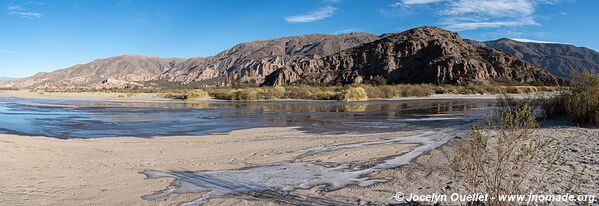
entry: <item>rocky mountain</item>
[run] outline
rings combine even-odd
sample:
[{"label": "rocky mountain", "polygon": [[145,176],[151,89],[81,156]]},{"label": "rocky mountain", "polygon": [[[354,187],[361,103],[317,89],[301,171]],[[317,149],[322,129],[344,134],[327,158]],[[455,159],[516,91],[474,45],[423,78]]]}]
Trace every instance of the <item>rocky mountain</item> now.
[{"label": "rocky mountain", "polygon": [[287,37],[270,40],[257,41],[239,44],[212,57],[204,58],[193,58],[181,64],[163,76],[165,80],[169,81],[189,83],[195,81],[200,81],[218,77],[225,84],[258,85],[263,82],[264,78],[278,68],[311,59],[318,58],[336,53],[346,49],[377,40],[378,36],[366,33],[351,33],[338,35],[320,34],[301,36]]},{"label": "rocky mountain", "polygon": [[266,75],[278,68],[310,59],[322,57],[378,39],[378,36],[365,33],[351,33],[339,35],[319,34],[279,38],[271,40],[257,41],[239,44],[214,56],[186,59],[133,56],[119,56],[95,61],[47,73],[39,73],[31,77],[22,79],[15,82],[16,86],[25,88],[40,87],[66,87],[119,88],[144,86],[140,83],[151,81],[164,81],[184,84],[208,82],[219,85],[228,84],[240,84],[257,85],[261,83]]},{"label": "rocky mountain", "polygon": [[555,75],[562,77],[568,78],[573,71],[590,71],[599,72],[599,53],[593,50],[587,48],[564,44],[548,43],[523,42],[504,38],[493,41],[482,42],[487,46],[514,55],[523,59],[528,62],[536,65],[545,68]]},{"label": "rocky mountain", "polygon": [[385,79],[387,83],[429,83],[458,84],[472,82],[476,83],[509,82],[555,85],[563,81],[541,68],[526,62],[514,56],[466,41],[455,33],[435,27],[420,27],[400,33],[382,35],[381,39],[322,58],[309,60],[296,64],[278,69],[266,78],[264,85],[274,86],[280,85],[317,84],[342,84],[357,83],[374,79]]},{"label": "rocky mountain", "polygon": [[133,56],[118,56],[109,58],[96,60],[86,64],[82,64],[52,72],[39,73],[27,78],[22,79],[15,81],[15,85],[22,88],[45,87],[92,87],[96,88],[107,87],[115,87],[122,88],[140,86],[144,86],[136,82],[155,80],[165,72],[173,68],[180,63],[184,62],[186,59]]}]

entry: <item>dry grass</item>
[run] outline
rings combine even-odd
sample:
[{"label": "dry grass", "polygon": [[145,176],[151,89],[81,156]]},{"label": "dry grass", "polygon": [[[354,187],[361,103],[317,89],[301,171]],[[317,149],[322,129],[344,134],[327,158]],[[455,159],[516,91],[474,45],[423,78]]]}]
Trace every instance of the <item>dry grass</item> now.
[{"label": "dry grass", "polygon": [[[466,141],[460,144],[453,160],[453,166],[458,178],[462,179],[468,192],[486,194],[490,197],[487,203],[473,202],[472,205],[486,205],[490,206],[515,205],[520,203],[514,202],[501,201],[500,195],[530,194],[543,189],[549,182],[546,175],[555,170],[555,166],[559,160],[559,155],[549,152],[548,146],[553,142],[552,138],[531,135],[537,126],[532,107],[524,103],[525,105],[504,107],[497,111],[497,120],[491,121],[485,126],[474,125]],[[548,162],[551,164],[539,164],[539,162]]]},{"label": "dry grass", "polygon": [[174,91],[166,93],[164,95],[165,99],[166,98],[184,100],[198,100],[209,97],[209,93],[201,89],[195,89],[193,90]]},{"label": "dry grass", "polygon": [[338,100],[343,101],[366,101],[368,100],[368,96],[364,88],[360,87],[348,87],[350,88],[345,88],[340,94],[338,98]]},{"label": "dry grass", "polygon": [[[356,85],[352,86],[362,88],[369,99],[382,99],[408,97],[426,97],[435,94],[497,94],[516,93],[520,94],[541,91],[553,91],[561,89],[557,87],[529,86],[513,86],[479,85],[471,84],[461,86],[453,85],[414,84],[412,85]],[[253,101],[266,100],[289,99],[326,100],[342,100],[346,91],[350,86],[291,86],[287,87],[249,87],[243,88],[207,87],[197,88],[206,92],[211,97],[218,99],[240,101]],[[124,93],[128,94],[143,93],[162,93],[166,98],[179,99],[196,99],[205,97],[205,93],[201,93],[197,95],[189,93],[194,89],[184,88],[149,88],[127,89],[98,89],[76,88],[65,88],[63,89],[48,89],[36,90],[48,93],[57,92],[66,92],[70,93],[85,92],[116,93]]]},{"label": "dry grass", "polygon": [[571,90],[562,92],[558,95],[541,101],[541,107],[549,118],[554,118],[563,116],[567,116],[577,123],[587,125],[599,126],[599,74],[590,72],[585,72],[583,73],[577,73],[573,74]]}]

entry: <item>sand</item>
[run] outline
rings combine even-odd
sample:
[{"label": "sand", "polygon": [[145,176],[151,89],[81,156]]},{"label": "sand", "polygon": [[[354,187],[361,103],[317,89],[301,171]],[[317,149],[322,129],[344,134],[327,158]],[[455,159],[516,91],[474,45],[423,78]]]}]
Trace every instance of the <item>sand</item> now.
[{"label": "sand", "polygon": [[415,145],[396,145],[392,148],[388,145],[374,146],[353,150],[341,150],[343,154],[325,153],[321,155],[302,156],[300,150],[325,145],[332,145],[376,141],[387,137],[358,137],[344,138],[340,136],[317,137],[304,135],[299,130],[292,128],[261,128],[236,131],[227,134],[196,137],[165,137],[148,139],[123,137],[112,138],[60,140],[52,138],[9,135],[0,135],[0,168],[0,202],[12,205],[167,205],[192,200],[200,194],[176,195],[156,201],[145,201],[141,197],[169,187],[171,179],[146,180],[142,172],[149,169],[165,171],[188,171],[234,169],[256,165],[261,165],[285,161],[319,159],[334,162],[353,162],[361,164],[368,164],[376,157],[397,155],[408,151]]},{"label": "sand", "polygon": [[[291,161],[310,161],[317,160],[333,163],[352,163],[358,165],[372,165],[383,158],[402,154],[417,146],[408,144],[385,144],[307,154],[301,151],[311,148],[377,141],[393,138],[384,134],[365,136],[313,136],[305,134],[295,128],[258,128],[235,131],[225,134],[189,137],[130,138],[126,137],[60,140],[55,138],[0,135],[0,203],[11,205],[173,205],[198,199],[203,193],[177,194],[151,201],[140,198],[171,187],[172,179],[145,179],[144,170],[179,171],[227,170]],[[340,204],[359,205],[364,204],[383,205],[397,202],[393,197],[397,191],[421,194],[452,194],[464,185],[452,176],[450,159],[460,139],[455,139],[444,146],[418,157],[407,166],[371,173],[370,177],[388,181],[365,187],[351,185],[334,191],[323,185],[304,190],[296,190],[285,196],[275,192],[256,195],[235,195],[211,199],[206,205],[267,205],[302,204],[323,205]],[[592,194],[599,190],[599,145],[596,141],[599,137],[599,130],[569,126],[552,125],[537,130],[534,135],[551,135],[559,140],[550,147],[553,151],[562,153],[567,162],[555,172],[549,192],[560,194],[568,189],[571,176],[576,170],[580,175],[579,193]]]},{"label": "sand", "polygon": [[115,93],[93,92],[79,92],[75,93],[63,92],[33,92],[29,90],[22,89],[20,90],[0,90],[0,97],[28,98],[31,99],[45,99],[68,100],[90,100],[113,101],[128,101],[137,102],[160,101],[171,101],[171,99],[164,98],[163,95],[156,93],[136,93],[132,94],[122,93]]},{"label": "sand", "polygon": [[[255,128],[214,135],[146,138],[120,137],[89,139],[75,139],[63,140],[52,138],[0,134],[0,204],[5,205],[173,205],[198,199],[203,193],[178,194],[150,201],[141,197],[172,187],[172,178],[146,179],[144,170],[179,171],[228,170],[283,162],[302,161],[320,161],[333,164],[350,163],[357,165],[369,165],[380,163],[384,158],[403,154],[418,146],[409,144],[382,144],[308,154],[302,151],[310,148],[387,140],[393,138],[387,135],[353,136],[322,136],[306,135],[296,128]],[[296,190],[285,196],[275,193],[227,196],[211,199],[206,205],[283,205],[287,204],[332,205],[383,205],[397,203],[393,197],[396,192],[410,192],[422,194],[442,193],[447,194],[458,191],[463,183],[453,178],[450,161],[456,144],[463,140],[455,139],[444,146],[418,157],[407,166],[371,173],[370,177],[388,181],[365,187],[354,185],[335,190],[323,185],[303,190]],[[599,188],[599,129],[581,128],[557,122],[537,130],[535,134],[555,137],[557,141],[550,146],[554,152],[562,154],[566,161],[553,176],[554,182],[547,192],[560,194],[567,190],[573,172],[580,172],[579,192],[598,195]],[[0,97],[14,96],[18,97],[76,99],[109,99],[120,100],[118,96],[112,97],[99,93],[80,94],[58,93],[49,96],[22,91],[0,91]],[[165,101],[160,96],[149,96],[130,97],[132,101]]]}]

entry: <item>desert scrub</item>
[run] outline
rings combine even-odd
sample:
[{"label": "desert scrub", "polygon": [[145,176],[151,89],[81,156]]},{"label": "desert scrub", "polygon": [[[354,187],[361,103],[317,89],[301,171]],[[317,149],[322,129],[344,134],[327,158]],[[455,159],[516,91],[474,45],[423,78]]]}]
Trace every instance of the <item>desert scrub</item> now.
[{"label": "desert scrub", "polygon": [[400,87],[401,91],[401,96],[404,97],[423,97],[430,96],[436,93],[435,92],[435,91],[431,85],[428,85],[422,84],[420,85],[404,85]]},{"label": "desert scrub", "polygon": [[599,126],[599,74],[591,72],[584,72],[582,73],[574,73],[572,76],[572,84],[569,91],[563,91],[552,97],[544,99],[541,104],[541,107],[549,118],[554,118],[562,116],[567,116],[577,123],[596,126]]},{"label": "desert scrub", "polygon": [[497,120],[490,120],[486,126],[474,125],[464,143],[460,142],[454,156],[452,165],[459,182],[463,183],[468,192],[486,194],[490,195],[487,203],[474,202],[470,205],[482,205],[495,206],[520,204],[516,202],[506,202],[499,199],[500,195],[528,194],[542,191],[544,186],[549,185],[551,181],[547,179],[548,175],[555,170],[560,161],[559,156],[554,152],[550,152],[549,145],[553,142],[552,138],[532,134],[537,127],[536,121],[532,107],[525,104],[517,107],[503,107],[496,111],[497,115]]},{"label": "desert scrub", "polygon": [[361,87],[347,87],[349,88],[345,88],[339,95],[338,100],[343,101],[366,101],[368,100],[368,96],[365,89]]},{"label": "desert scrub", "polygon": [[[185,100],[198,100],[204,98],[209,97],[209,93],[205,91],[200,89],[193,89],[195,90],[175,91],[169,92],[163,95],[164,98],[174,99]],[[131,95],[133,95],[132,92]]]},{"label": "desert scrub", "polygon": [[192,90],[186,93],[186,100],[196,100],[204,98],[209,97],[209,95],[206,91],[199,89],[194,89],[196,90]]}]

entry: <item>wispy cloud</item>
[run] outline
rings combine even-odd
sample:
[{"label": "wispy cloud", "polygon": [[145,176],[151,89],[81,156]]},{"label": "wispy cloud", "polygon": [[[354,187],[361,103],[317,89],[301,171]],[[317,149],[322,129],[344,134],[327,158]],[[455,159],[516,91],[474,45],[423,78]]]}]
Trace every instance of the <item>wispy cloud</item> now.
[{"label": "wispy cloud", "polygon": [[37,12],[31,11],[27,9],[20,5],[8,5],[7,8],[7,14],[10,15],[19,16],[25,18],[32,19],[41,17],[44,14]]},{"label": "wispy cloud", "polygon": [[8,50],[4,49],[0,49],[0,54],[15,54],[16,52],[17,51]]},{"label": "wispy cloud", "polygon": [[331,34],[344,34],[348,33],[357,32],[361,30],[361,28],[347,28],[349,29],[345,29],[337,31],[332,32]]},{"label": "wispy cloud", "polygon": [[563,44],[563,43],[547,41],[537,40],[528,39],[520,38],[512,38],[512,40],[522,42],[532,43],[536,43],[553,44]]},{"label": "wispy cloud", "polygon": [[328,18],[332,16],[336,10],[336,8],[331,6],[326,6],[315,10],[301,15],[284,17],[284,20],[288,22],[289,23],[305,23],[322,20]]},{"label": "wispy cloud", "polygon": [[482,28],[492,28],[505,27],[522,26],[539,25],[535,18],[536,7],[540,4],[552,4],[559,3],[559,0],[401,0],[391,5],[393,7],[400,7],[405,9],[409,9],[413,7],[425,5],[434,10],[436,14],[440,17],[439,24],[451,30],[472,30]]}]

